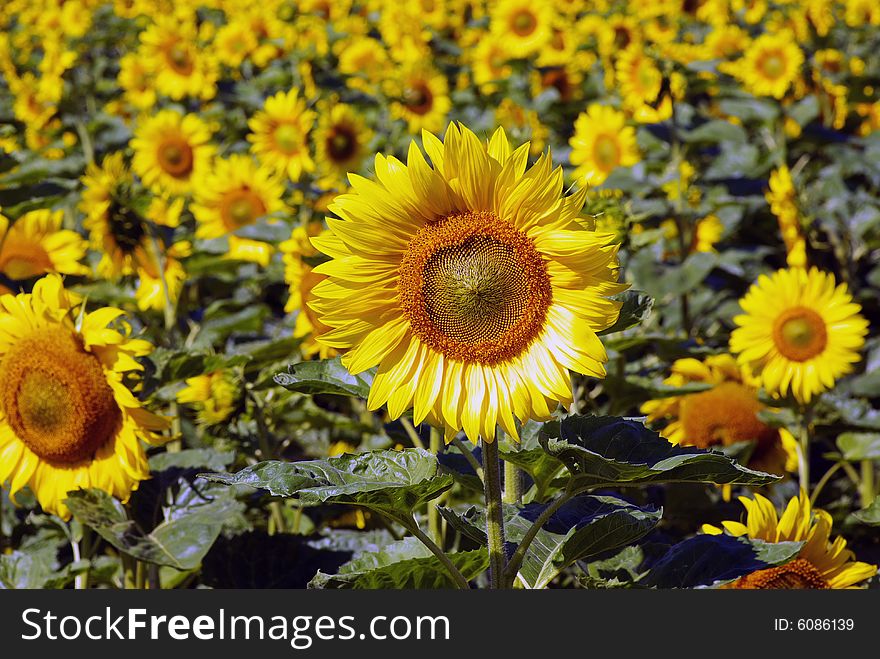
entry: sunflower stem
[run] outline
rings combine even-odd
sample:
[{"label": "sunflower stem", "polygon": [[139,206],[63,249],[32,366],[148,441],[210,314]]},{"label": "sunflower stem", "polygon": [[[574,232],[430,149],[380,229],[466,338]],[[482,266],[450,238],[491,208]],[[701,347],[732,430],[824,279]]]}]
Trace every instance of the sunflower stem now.
[{"label": "sunflower stem", "polygon": [[872,460],[868,459],[861,460],[861,471],[860,492],[862,508],[868,508],[873,502],[875,497],[874,472],[874,464]]},{"label": "sunflower stem", "polygon": [[483,480],[483,470],[481,465],[474,456],[473,454],[458,437],[454,437],[452,443],[462,454],[474,470],[476,474],[482,482]]},{"label": "sunflower stem", "polygon": [[470,585],[458,568],[452,562],[443,550],[426,534],[421,530],[414,518],[406,519],[401,518],[396,520],[418,539],[434,554],[447,570],[455,583],[457,588],[465,590],[470,589]]},{"label": "sunflower stem", "polygon": [[402,415],[399,420],[401,424],[414,446],[418,448],[425,449],[424,444],[415,428],[408,418]]},{"label": "sunflower stem", "polygon": [[501,480],[500,463],[497,442],[488,442],[484,439],[482,443],[482,449],[484,480],[484,486],[487,514],[487,531],[489,558],[489,566],[490,588],[498,589],[503,587],[506,562]]},{"label": "sunflower stem", "polygon": [[[430,535],[434,542],[442,548],[444,544],[444,540],[440,525],[440,517],[436,500],[432,500],[427,503],[428,523]],[[442,450],[442,437],[437,429],[432,427],[430,430],[430,450],[435,455],[439,455]]]},{"label": "sunflower stem", "polygon": [[811,407],[803,411],[799,436],[799,450],[798,454],[799,462],[799,484],[801,489],[809,496],[810,492],[810,445]]},{"label": "sunflower stem", "polygon": [[508,461],[504,461],[504,483],[503,502],[513,504],[521,504],[523,495],[522,471],[513,463]]}]

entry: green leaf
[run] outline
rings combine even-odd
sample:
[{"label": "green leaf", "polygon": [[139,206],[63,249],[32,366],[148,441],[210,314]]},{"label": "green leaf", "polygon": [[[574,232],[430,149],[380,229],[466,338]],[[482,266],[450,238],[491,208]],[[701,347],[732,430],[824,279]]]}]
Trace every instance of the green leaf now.
[{"label": "green leaf", "polygon": [[239,505],[234,499],[217,497],[212,501],[178,510],[175,516],[159,525],[151,533],[144,533],[129,519],[122,504],[104,491],[96,489],[84,489],[68,493],[65,503],[78,521],[92,528],[105,540],[118,549],[140,560],[183,570],[193,569],[197,567],[218,536],[227,518],[236,513]]},{"label": "green leaf", "polygon": [[880,433],[874,433],[846,432],[838,436],[837,441],[837,445],[846,461],[873,460],[880,459]]},{"label": "green leaf", "polygon": [[[579,560],[588,560],[632,544],[652,530],[661,519],[662,511],[640,508],[614,497],[583,495],[566,502],[546,521],[529,546],[519,572],[519,577],[531,588],[544,588],[564,569]],[[514,551],[533,524],[550,504],[529,504],[522,507],[506,504],[504,508],[506,541],[511,544],[509,554]],[[447,508],[440,508],[441,515],[457,530],[483,545],[487,544],[485,508],[473,507],[460,515]]]},{"label": "green leaf", "polygon": [[675,545],[658,561],[641,581],[641,585],[659,588],[692,588],[702,586],[715,586],[730,582],[752,572],[782,564],[794,558],[802,546],[803,542],[791,542],[769,543],[744,537],[734,537],[726,534],[716,535],[705,534],[696,536]]},{"label": "green leaf", "polygon": [[514,464],[528,474],[535,483],[536,490],[535,499],[541,501],[545,499],[552,482],[564,467],[561,461],[550,455],[539,446],[538,437],[544,424],[530,420],[524,424],[520,431],[520,443],[514,446],[514,450],[505,450],[500,447],[499,454],[503,460]]},{"label": "green leaf", "polygon": [[369,371],[353,376],[341,363],[340,356],[327,360],[303,362],[291,365],[287,373],[280,373],[275,376],[275,382],[289,390],[307,394],[333,394],[355,396],[362,398],[368,398],[374,372]]},{"label": "green leaf", "polygon": [[0,555],[0,589],[42,589],[52,573],[51,565],[40,554],[32,554],[14,550],[11,554]]},{"label": "green leaf", "polygon": [[578,491],[593,487],[626,484],[668,482],[701,482],[727,484],[763,485],[777,481],[780,477],[745,468],[720,452],[702,450],[698,448],[672,445],[658,434],[635,421],[614,417],[576,416],[546,424],[540,438],[541,444],[547,452],[563,461],[573,476],[568,489]]},{"label": "green leaf", "polygon": [[152,472],[160,472],[171,468],[186,469],[207,469],[218,471],[226,469],[235,459],[235,451],[229,451],[222,452],[214,449],[188,449],[174,453],[165,452],[149,457],[149,464]]},{"label": "green leaf", "polygon": [[715,119],[706,122],[695,129],[691,131],[685,131],[681,133],[681,137],[685,142],[694,143],[702,142],[719,143],[724,141],[742,144],[747,141],[747,135],[745,130],[740,126],[725,120],[719,119]]},{"label": "green leaf", "polygon": [[880,526],[880,496],[874,498],[874,501],[866,508],[852,513],[851,517],[855,519],[858,522],[870,526]]},{"label": "green leaf", "polygon": [[616,322],[610,327],[597,333],[601,336],[622,331],[640,324],[650,316],[655,300],[645,292],[636,290],[629,290],[613,297],[623,303]]},{"label": "green leaf", "polygon": [[[416,538],[409,537],[372,552],[364,552],[351,561],[341,566],[337,574],[331,575],[320,572],[309,583],[310,588],[357,589],[426,589],[451,588],[455,585],[446,569],[434,555]],[[471,580],[488,568],[488,553],[482,549],[448,554],[449,558],[467,580]]]},{"label": "green leaf", "polygon": [[428,451],[416,448],[400,451],[382,450],[318,460],[291,462],[272,461],[259,463],[234,474],[203,474],[204,478],[229,485],[244,485],[267,490],[274,496],[295,497],[303,504],[342,503],[360,505],[399,518],[409,519],[415,509],[449,489],[453,483],[453,476],[438,473],[437,457]]}]

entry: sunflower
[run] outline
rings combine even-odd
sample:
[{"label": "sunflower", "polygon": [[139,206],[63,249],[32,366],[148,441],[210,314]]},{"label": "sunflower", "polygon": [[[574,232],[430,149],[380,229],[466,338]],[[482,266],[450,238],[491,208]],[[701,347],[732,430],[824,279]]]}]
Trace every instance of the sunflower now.
[{"label": "sunflower", "polygon": [[155,87],[158,92],[176,100],[189,96],[208,101],[216,95],[216,82],[218,75],[216,63],[210,55],[198,48],[198,28],[193,21],[186,20],[182,21],[176,16],[165,16],[158,14],[154,16],[155,22],[140,34],[141,45],[140,56],[148,68],[155,72]]},{"label": "sunflower", "polygon": [[131,176],[124,162],[122,152],[116,152],[105,157],[100,166],[93,163],[89,165],[81,181],[85,186],[79,207],[87,215],[83,225],[90,233],[91,246],[102,254],[97,270],[101,277],[113,279],[133,272],[137,253],[147,244],[149,237],[147,226],[143,218],[134,210],[131,192],[132,184]]},{"label": "sunflower", "polygon": [[429,64],[419,62],[405,66],[395,73],[395,77],[386,83],[387,93],[393,99],[389,107],[393,118],[406,120],[409,132],[416,134],[421,130],[437,132],[445,125],[447,115],[452,106],[446,78]]},{"label": "sunflower", "polygon": [[222,237],[255,223],[265,216],[286,209],[282,199],[284,186],[280,178],[270,169],[259,165],[248,155],[235,154],[226,159],[217,159],[211,171],[196,178],[194,182],[194,202],[190,208],[198,223],[196,237],[208,239]]},{"label": "sunflower", "polygon": [[311,307],[330,330],[317,339],[329,347],[347,350],[342,362],[353,374],[378,365],[368,401],[370,410],[386,404],[393,419],[412,406],[416,424],[426,419],[446,429],[447,440],[463,427],[468,437],[493,442],[498,424],[512,437],[519,437],[515,419],[548,418],[558,402],[571,402],[570,370],[603,378],[607,356],[596,332],[611,325],[619,314],[619,303],[606,298],[627,288],[617,282],[617,246],[610,244],[611,236],[586,230],[575,220],[587,197],[584,192],[562,197],[563,175],[546,153],[527,171],[528,143],[513,150],[502,128],[485,145],[467,127],[451,124],[443,141],[425,131],[421,139],[434,168],[428,165],[421,151],[411,143],[407,163],[377,155],[375,161],[376,181],[352,175],[352,192],[338,197],[329,210],[342,219],[328,219],[330,234],[311,241],[331,259],[313,271],[328,278],[314,286]]},{"label": "sunflower", "polygon": [[544,150],[549,134],[548,128],[542,124],[537,112],[533,110],[529,110],[518,105],[511,98],[503,98],[498,105],[494,113],[495,124],[499,126],[507,126],[511,131],[514,137],[530,140],[530,156],[536,157]]},{"label": "sunflower", "polygon": [[815,269],[793,268],[761,276],[740,301],[744,313],[733,318],[737,326],[730,338],[730,350],[738,355],[738,362],[752,369],[768,392],[774,395],[785,395],[789,390],[801,403],[809,403],[814,395],[832,387],[836,379],[850,372],[860,359],[859,351],[863,345],[869,324],[860,314],[861,307],[853,301],[845,284],[835,285],[834,275]]},{"label": "sunflower", "polygon": [[233,19],[219,28],[212,44],[218,61],[222,64],[234,69],[239,68],[247,57],[258,47],[258,40],[246,19]]},{"label": "sunflower", "polygon": [[223,422],[234,412],[239,396],[239,388],[231,372],[227,370],[219,370],[186,379],[186,387],[177,392],[176,399],[178,403],[192,405],[198,412],[198,420],[201,425],[213,425]]},{"label": "sunflower", "polygon": [[[181,241],[164,250],[161,255],[157,255],[154,243],[149,243],[139,255],[137,273],[138,281],[135,293],[135,297],[138,308],[142,311],[150,309],[157,311],[165,309],[167,304],[175,305],[180,295],[187,275],[181,259],[190,256],[193,246],[187,241]],[[160,264],[163,272],[160,273]]]},{"label": "sunflower", "polygon": [[252,144],[251,150],[262,163],[282,174],[287,175],[291,181],[298,181],[303,171],[309,172],[314,170],[315,166],[309,152],[308,135],[315,121],[316,113],[306,109],[305,101],[299,97],[298,89],[293,89],[288,92],[280,92],[267,99],[262,110],[258,112],[250,119],[248,124],[252,132],[247,138]]},{"label": "sunflower", "polygon": [[555,14],[552,4],[546,0],[501,0],[494,8],[490,17],[490,32],[495,38],[504,42],[513,57],[524,58],[540,51],[547,45],[552,36],[552,28],[555,18]]},{"label": "sunflower", "polygon": [[754,444],[748,464],[751,468],[770,473],[781,474],[798,470],[796,440],[787,430],[770,427],[760,420],[759,413],[766,408],[757,398],[758,382],[727,353],[708,357],[702,361],[692,358],[676,360],[671,367],[671,373],[663,383],[675,388],[695,384],[703,384],[709,386],[705,391],[656,399],[643,404],[641,409],[651,424],[666,423],[661,432],[671,443],[708,448],[716,446],[727,446],[751,440]]},{"label": "sunflower", "polygon": [[87,242],[75,231],[62,229],[64,210],[51,211],[46,208],[25,213],[11,225],[8,219],[0,214],[0,272],[14,280],[23,280],[53,272],[76,275],[88,274],[89,269],[80,263],[87,251]]},{"label": "sunflower", "polygon": [[166,421],[144,409],[124,382],[130,372],[143,369],[135,358],[147,355],[153,348],[147,341],[129,338],[126,324],[116,329],[107,326],[121,316],[123,311],[109,307],[83,314],[73,296],[64,291],[60,276],[50,274],[36,283],[31,294],[0,296],[0,477],[0,484],[9,481],[11,495],[28,484],[44,510],[68,519],[69,512],[63,502],[69,490],[97,487],[125,501],[139,482],[150,475],[141,440],[153,445],[163,441],[157,433],[167,427]]},{"label": "sunflower", "polygon": [[646,54],[642,43],[633,43],[618,56],[615,71],[615,75],[625,109],[640,123],[657,123],[668,119],[672,113],[671,97],[665,87],[669,84],[665,82],[663,74],[655,61]]},{"label": "sunflower", "polygon": [[182,114],[175,110],[163,110],[139,124],[130,143],[134,153],[132,168],[154,192],[176,195],[189,194],[193,177],[208,169],[215,150],[211,143],[211,134],[207,125],[194,114]]},{"label": "sunflower", "polygon": [[359,171],[366,154],[368,145],[373,138],[373,133],[365,124],[363,119],[352,106],[335,102],[330,108],[324,108],[314,134],[317,168],[321,177],[318,183],[325,187],[339,187],[345,184],[347,173]]},{"label": "sunflower", "polygon": [[769,180],[769,189],[765,194],[765,198],[777,220],[787,253],[787,266],[792,267],[806,267],[807,263],[806,250],[806,241],[801,224],[801,216],[797,203],[797,194],[795,190],[790,172],[787,166],[783,165],[771,173]]},{"label": "sunflower", "polygon": [[319,321],[314,311],[310,308],[309,303],[314,297],[312,291],[316,285],[328,277],[314,272],[314,263],[308,261],[320,256],[316,248],[310,243],[310,238],[321,234],[323,228],[320,222],[312,222],[307,225],[294,228],[289,239],[281,243],[279,247],[282,253],[285,267],[285,280],[289,288],[289,297],[285,307],[285,312],[298,311],[293,332],[294,338],[301,338],[300,350],[303,357],[308,359],[316,355],[321,359],[327,359],[338,354],[335,349],[317,342],[315,337],[331,329]]},{"label": "sunflower", "polygon": [[757,493],[754,498],[739,497],[747,513],[746,522],[726,521],[722,523],[723,529],[710,525],[704,525],[702,531],[717,536],[725,531],[736,537],[746,537],[772,543],[788,541],[804,543],[795,558],[784,565],[755,571],[726,586],[735,589],[840,589],[853,588],[877,573],[877,566],[856,561],[854,553],[847,548],[845,539],[839,536],[831,541],[832,517],[825,511],[812,508],[807,494],[802,490],[799,496],[791,499],[780,518],[771,501]]},{"label": "sunflower", "polygon": [[120,60],[119,64],[120,68],[117,81],[124,94],[125,99],[130,105],[139,110],[148,110],[155,105],[157,98],[153,77],[153,71],[147,66],[142,58],[136,53],[126,53]]},{"label": "sunflower", "polygon": [[636,141],[635,129],[625,125],[626,119],[622,113],[610,107],[594,103],[578,116],[575,123],[575,132],[569,142],[572,148],[570,158],[572,165],[577,166],[573,176],[583,184],[599,185],[605,181],[610,173],[618,167],[627,167],[638,163],[641,158]]},{"label": "sunflower", "polygon": [[742,59],[736,63],[732,70],[742,81],[747,91],[758,96],[769,96],[779,99],[783,98],[789,89],[798,79],[804,59],[803,53],[788,31],[775,34],[765,33],[753,41],[746,51]]}]

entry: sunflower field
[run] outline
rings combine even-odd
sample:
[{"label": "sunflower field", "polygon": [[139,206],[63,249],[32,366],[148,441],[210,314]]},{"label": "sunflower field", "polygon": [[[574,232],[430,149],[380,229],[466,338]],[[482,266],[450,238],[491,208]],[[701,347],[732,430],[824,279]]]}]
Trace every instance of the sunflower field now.
[{"label": "sunflower field", "polygon": [[143,589],[240,588],[401,589],[444,588],[632,588],[835,589],[880,587],[880,101],[880,3],[867,0],[2,0],[0,23],[0,587]]}]

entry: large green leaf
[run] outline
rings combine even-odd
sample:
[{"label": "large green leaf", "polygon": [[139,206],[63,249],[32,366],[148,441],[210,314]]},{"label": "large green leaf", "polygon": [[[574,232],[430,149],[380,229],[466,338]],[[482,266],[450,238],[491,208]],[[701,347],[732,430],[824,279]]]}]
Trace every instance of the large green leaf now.
[{"label": "large green leaf", "polygon": [[[614,497],[583,495],[572,499],[560,506],[541,527],[528,547],[519,571],[519,577],[529,588],[544,588],[565,568],[580,560],[590,560],[608,552],[632,544],[652,530],[661,519],[662,511],[638,507]],[[529,504],[523,507],[504,505],[505,534],[511,553],[519,546],[528,530],[547,508],[549,504]],[[443,507],[440,511],[453,527],[482,544],[486,544],[486,517],[484,508],[473,507],[461,515]]]},{"label": "large green leaf", "polygon": [[848,461],[871,460],[875,460],[880,459],[880,433],[854,432],[846,432],[838,436],[837,441],[837,445],[842,454],[844,459]]},{"label": "large green leaf", "polygon": [[295,497],[303,504],[341,503],[356,504],[398,517],[410,517],[413,510],[450,488],[454,482],[451,475],[438,473],[437,459],[431,452],[419,448],[400,451],[382,450],[318,460],[291,462],[272,461],[259,463],[233,474],[204,474],[204,478],[229,485],[244,485],[267,490],[274,496]]},{"label": "large green leaf", "polygon": [[307,361],[291,365],[286,373],[278,373],[275,377],[276,383],[292,391],[308,394],[333,394],[353,396],[364,398],[368,396],[372,380],[372,370],[356,375],[351,375],[342,364],[339,356],[331,359],[316,361]]},{"label": "large green leaf", "polygon": [[743,467],[722,453],[689,447],[672,445],[658,434],[636,421],[614,417],[570,416],[560,422],[546,423],[539,440],[545,450],[565,463],[573,478],[568,487],[575,492],[592,487],[626,484],[664,482],[703,482],[725,484],[763,485],[777,481],[779,477]]},{"label": "large green leaf", "polygon": [[869,506],[861,510],[852,513],[851,517],[855,519],[859,523],[870,526],[880,526],[880,496],[877,496]]},{"label": "large green leaf", "polygon": [[724,584],[757,570],[765,569],[782,564],[794,558],[802,546],[803,542],[791,542],[769,543],[744,537],[734,537],[726,534],[716,535],[705,535],[696,536],[675,545],[657,561],[640,583],[646,586],[660,588],[689,588]]},{"label": "large green leaf", "polygon": [[[332,575],[319,572],[309,584],[310,588],[361,589],[424,589],[451,588],[455,585],[446,569],[434,555],[416,538],[409,537],[373,551],[361,553],[358,557],[340,567],[339,571]],[[449,558],[467,580],[471,580],[488,568],[488,553],[482,549],[448,554]]]},{"label": "large green leaf", "polygon": [[203,503],[176,510],[172,518],[160,524],[150,533],[143,532],[127,515],[123,505],[104,491],[96,489],[84,489],[68,493],[65,503],[78,521],[92,528],[105,540],[118,549],[140,560],[184,570],[197,568],[218,536],[226,520],[238,512],[239,504],[230,497],[218,497]]}]

